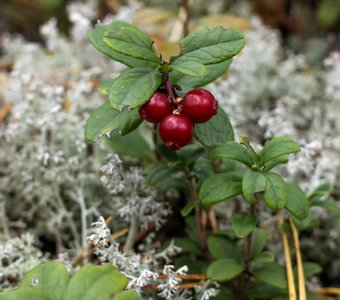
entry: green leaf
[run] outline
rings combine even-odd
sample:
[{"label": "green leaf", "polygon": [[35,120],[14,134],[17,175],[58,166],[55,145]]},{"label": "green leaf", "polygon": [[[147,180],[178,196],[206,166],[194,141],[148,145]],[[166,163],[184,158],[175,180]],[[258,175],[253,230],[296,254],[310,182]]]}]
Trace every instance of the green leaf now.
[{"label": "green leaf", "polygon": [[[305,277],[308,277],[313,275],[318,274],[322,272],[322,268],[319,264],[312,262],[303,262],[303,268]],[[294,267],[294,273],[296,276],[294,277],[297,277],[297,267]]]},{"label": "green leaf", "polygon": [[286,209],[298,219],[301,220],[305,219],[308,215],[309,211],[309,202],[307,197],[303,191],[295,184],[293,183],[286,183],[288,195],[286,206]]},{"label": "green leaf", "polygon": [[190,168],[191,169],[193,165],[197,160],[199,158],[203,156],[207,153],[207,150],[204,148],[200,147],[196,145],[189,145],[181,149],[177,152],[179,159],[184,162],[184,164]]},{"label": "green leaf", "polygon": [[197,60],[206,65],[218,63],[229,59],[238,54],[245,45],[245,41],[242,33],[234,28],[225,29],[222,27],[217,27],[212,29],[204,28],[190,34],[180,41],[181,53],[176,57],[172,57],[170,61],[173,63],[176,59]]},{"label": "green leaf", "polygon": [[141,159],[153,159],[153,153],[149,145],[138,131],[134,131],[124,136],[123,136],[116,132],[112,133],[110,137],[105,139],[108,146],[115,151],[118,155],[125,156],[135,157]]},{"label": "green leaf", "polygon": [[234,241],[232,241],[229,237],[220,235],[212,235],[208,237],[208,248],[213,257],[217,259],[225,258],[229,258],[234,260],[240,263],[242,263],[244,259],[241,251]]},{"label": "green leaf", "polygon": [[275,256],[274,258],[274,253],[270,251],[265,251],[256,255],[252,260],[253,263],[267,263],[274,262]]},{"label": "green leaf", "polygon": [[189,201],[185,206],[185,207],[181,209],[181,215],[184,217],[188,216],[192,211],[198,204],[198,202],[196,201]]},{"label": "green leaf", "polygon": [[242,184],[242,189],[243,195],[246,201],[251,204],[254,204],[256,201],[255,195],[256,193],[265,191],[266,183],[266,179],[263,173],[257,171],[251,170],[247,170],[243,177]]},{"label": "green leaf", "polygon": [[94,142],[100,137],[104,135],[110,135],[113,131],[117,131],[121,134],[124,135],[134,130],[140,125],[142,121],[137,110],[125,110],[121,111],[115,110],[110,106],[109,102],[105,102],[105,103],[97,108],[91,115],[87,121],[85,127],[85,136],[88,141]]},{"label": "green leaf", "polygon": [[249,281],[247,285],[246,293],[250,299],[268,299],[273,297],[282,295],[286,297],[285,299],[287,300],[288,299],[288,295],[287,290],[278,288],[270,285],[268,285],[260,281]]},{"label": "green leaf", "polygon": [[232,227],[234,231],[238,236],[242,238],[247,236],[253,231],[256,226],[256,216],[250,213],[240,212],[235,214],[234,214],[231,221]]},{"label": "green leaf", "polygon": [[124,27],[128,27],[133,28],[131,24],[121,21],[114,21],[109,24],[104,25],[99,23],[96,25],[94,29],[88,31],[88,38],[91,44],[98,50],[112,59],[120,62],[130,67],[143,67],[156,68],[159,63],[152,63],[143,59],[134,58],[117,52],[113,50],[103,41],[104,35],[107,31],[114,31],[120,28]]},{"label": "green leaf", "polygon": [[178,72],[174,69],[170,74],[170,79],[172,83],[181,86],[183,92],[187,92],[191,89],[201,87],[216,80],[216,79],[224,74],[228,69],[232,61],[231,59],[215,64],[205,65],[206,72],[203,77],[194,77]]},{"label": "green leaf", "polygon": [[158,89],[162,82],[161,74],[157,72],[147,68],[136,68],[127,70],[119,75],[114,81],[111,87],[109,94],[109,98],[111,106],[115,109],[120,109],[127,106],[133,109],[138,107],[142,105],[149,100],[156,90]]},{"label": "green leaf", "polygon": [[265,163],[280,156],[285,155],[292,153],[298,152],[301,150],[299,145],[296,142],[289,138],[283,136],[281,137],[276,137],[267,142],[264,147],[260,153],[260,156],[263,162]]},{"label": "green leaf", "polygon": [[244,266],[238,263],[234,260],[229,258],[222,258],[224,259],[219,259],[215,261],[208,266],[207,273],[208,278],[215,281],[226,281],[230,280],[234,278],[243,272],[244,268]]},{"label": "green leaf", "polygon": [[[217,296],[213,296],[208,299],[213,300],[235,300],[235,296],[230,288],[227,287],[222,285],[222,286],[219,287],[220,292],[219,293]],[[203,298],[199,298],[197,299],[201,299]]]},{"label": "green leaf", "polygon": [[264,168],[263,171],[266,172],[270,171],[272,169],[278,165],[282,164],[286,164],[288,161],[288,157],[287,155],[283,155],[281,156],[280,156],[271,160],[264,164]]},{"label": "green leaf", "polygon": [[272,286],[283,289],[288,289],[287,282],[285,268],[281,266],[274,263],[267,263],[269,264],[264,264],[262,267],[257,269],[253,271],[253,275],[254,274],[256,279]]},{"label": "green leaf", "polygon": [[329,183],[324,183],[326,184],[322,184],[315,189],[309,196],[309,198],[312,202],[315,200],[323,200],[329,197],[333,190],[333,185]]},{"label": "green leaf", "polygon": [[339,21],[340,15],[340,8],[339,1],[337,0],[324,0],[319,2],[319,4],[316,11],[316,15],[318,22],[321,26],[325,28],[329,28],[335,25]]},{"label": "green leaf", "polygon": [[126,56],[144,60],[150,63],[150,68],[153,68],[154,64],[158,64],[162,62],[161,61],[155,52],[153,46],[153,42],[147,34],[140,30],[136,28],[132,27],[121,27],[113,31],[107,31],[104,35],[103,42],[113,50]]},{"label": "green leaf", "polygon": [[20,288],[30,288],[41,291],[47,294],[53,300],[61,300],[69,281],[69,274],[64,264],[57,262],[48,262],[39,265],[27,273],[24,277],[21,283]]},{"label": "green leaf", "polygon": [[18,289],[17,289],[6,291],[0,293],[0,300],[54,300],[42,291],[30,288],[20,288]]},{"label": "green leaf", "polygon": [[199,193],[199,197],[203,205],[215,204],[220,202],[231,198],[241,193],[242,191],[241,183],[238,178],[229,174],[218,174],[210,177],[204,181],[200,189]]},{"label": "green leaf", "polygon": [[228,142],[234,140],[234,132],[231,124],[229,119],[227,115],[221,107],[219,107],[216,115],[207,122],[200,124],[195,124],[194,133],[197,140],[206,147],[209,147],[216,144]]},{"label": "green leaf", "polygon": [[98,91],[102,94],[104,95],[108,95],[109,93],[109,91],[114,80],[115,79],[107,79],[109,80],[105,80],[100,83],[98,87]]},{"label": "green leaf", "polygon": [[136,291],[132,290],[127,290],[129,291],[124,291],[116,295],[113,299],[114,300],[138,300],[140,299],[139,295]]},{"label": "green leaf", "polygon": [[282,208],[286,206],[288,194],[287,189],[287,185],[281,176],[275,173],[270,172],[266,174],[265,173],[266,181],[266,185],[265,192],[262,193],[263,198],[265,201],[268,207],[274,210],[277,210]]},{"label": "green leaf", "polygon": [[171,64],[171,69],[179,72],[183,74],[195,77],[202,77],[207,73],[207,69],[206,68],[200,61],[194,60],[188,60],[184,59],[184,60],[179,59],[177,60]]},{"label": "green leaf", "polygon": [[111,264],[107,264],[106,266],[99,266],[87,265],[81,268],[74,276],[71,280],[66,290],[63,300],[90,300],[94,299],[99,300],[108,300],[113,294],[121,292],[125,288],[128,283],[128,279],[122,274]]},{"label": "green leaf", "polygon": [[340,217],[340,203],[332,199],[327,199],[323,200],[316,200],[312,201],[311,205],[314,206],[316,206],[324,208],[333,213],[338,217]]},{"label": "green leaf", "polygon": [[186,253],[200,255],[201,253],[200,245],[196,242],[193,240],[189,238],[175,238],[175,245],[181,248],[181,253]]},{"label": "green leaf", "polygon": [[300,231],[311,228],[320,226],[320,225],[319,221],[312,218],[308,216],[308,217],[302,220],[296,219],[298,218],[293,217],[293,221],[298,230]]},{"label": "green leaf", "polygon": [[238,143],[233,141],[231,141],[224,144],[213,147],[211,151],[209,151],[209,157],[212,158],[226,158],[235,160],[240,162],[251,168],[254,162],[252,161],[248,155],[245,147]]},{"label": "green leaf", "polygon": [[255,228],[252,235],[252,250],[253,256],[259,255],[262,251],[266,245],[267,241],[267,232],[264,230],[259,228]]}]

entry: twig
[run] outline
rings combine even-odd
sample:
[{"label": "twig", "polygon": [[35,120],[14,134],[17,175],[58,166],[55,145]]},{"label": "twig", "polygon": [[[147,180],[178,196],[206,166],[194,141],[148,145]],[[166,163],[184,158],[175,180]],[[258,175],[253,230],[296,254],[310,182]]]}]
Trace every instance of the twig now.
[{"label": "twig", "polygon": [[10,111],[11,109],[11,104],[9,102],[5,102],[0,109],[0,123],[3,122],[6,117]]},{"label": "twig", "polygon": [[219,230],[218,224],[216,219],[216,215],[215,211],[213,207],[210,207],[208,212],[210,225],[211,225],[212,231],[213,233],[217,233]]},{"label": "twig", "polygon": [[287,234],[285,233],[282,227],[284,223],[283,217],[280,214],[278,217],[278,222],[280,229],[284,250],[286,265],[286,270],[288,283],[289,297],[290,300],[295,300],[297,299],[296,295],[296,291],[293,272],[292,264]]},{"label": "twig", "polygon": [[320,295],[340,295],[340,288],[336,288],[330,287],[328,288],[317,288],[315,289],[315,293],[319,294]]},{"label": "twig", "polygon": [[[184,289],[190,289],[195,287],[196,286],[202,286],[207,282],[203,281],[198,281],[200,282],[188,283],[182,284],[178,284],[178,287]],[[154,289],[157,289],[158,287],[158,286],[154,284],[152,285],[147,285],[142,288]]]},{"label": "twig", "polygon": [[186,36],[189,32],[189,11],[190,5],[189,0],[182,0],[182,2],[179,10],[178,17],[176,21],[170,34],[169,41],[171,42],[175,42],[179,40],[182,36]]},{"label": "twig", "polygon": [[298,232],[294,224],[290,218],[290,225],[292,230],[295,248],[296,253],[297,269],[298,273],[299,293],[299,300],[307,300],[306,292],[305,283],[304,273],[300,247],[299,243],[299,239]]},{"label": "twig", "polygon": [[[206,280],[207,278],[207,276],[202,274],[187,274],[185,275],[177,275],[176,278],[178,278],[188,280],[188,279],[195,280],[195,279],[198,280],[202,280],[200,279]],[[158,277],[158,279],[167,279],[168,277],[168,275],[162,274],[161,273]]]}]

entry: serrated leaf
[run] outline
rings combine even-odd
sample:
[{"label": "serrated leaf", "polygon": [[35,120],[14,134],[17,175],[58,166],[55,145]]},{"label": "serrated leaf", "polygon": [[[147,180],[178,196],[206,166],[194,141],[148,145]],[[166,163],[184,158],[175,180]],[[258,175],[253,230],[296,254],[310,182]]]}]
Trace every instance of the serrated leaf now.
[{"label": "serrated leaf", "polygon": [[54,300],[50,297],[45,293],[39,290],[37,290],[30,288],[19,288],[13,290],[5,291],[0,293],[0,300]]},{"label": "serrated leaf", "polygon": [[61,300],[68,284],[69,280],[69,274],[64,264],[57,262],[48,262],[39,265],[27,273],[24,277],[20,285],[20,289],[23,288],[30,288],[41,291],[47,294],[53,300]]},{"label": "serrated leaf", "polygon": [[283,137],[276,137],[267,142],[264,146],[264,147],[260,153],[260,156],[263,162],[265,163],[269,161],[278,157],[292,153],[299,152],[301,149],[299,145],[294,141],[291,139],[287,137],[281,136]]},{"label": "serrated leaf", "polygon": [[254,204],[256,201],[255,195],[256,193],[265,191],[266,183],[266,179],[263,173],[257,171],[251,170],[247,170],[243,177],[242,184],[242,189],[243,195],[246,201],[251,204]]},{"label": "serrated leaf", "polygon": [[308,215],[309,211],[309,205],[310,205],[307,197],[305,193],[295,184],[291,183],[287,183],[287,188],[288,196],[286,205],[286,209],[298,219],[301,220],[305,219]]},{"label": "serrated leaf", "polygon": [[265,263],[274,262],[275,256],[274,258],[274,253],[270,251],[264,251],[254,256],[254,258],[252,260],[253,263]]},{"label": "serrated leaf", "polygon": [[220,144],[235,140],[234,139],[234,133],[233,128],[227,115],[221,107],[219,107],[216,115],[207,122],[200,124],[195,124],[194,133],[196,139],[202,144],[206,147],[209,147],[216,144]]},{"label": "serrated leaf", "polygon": [[275,173],[270,172],[266,174],[265,173],[266,181],[266,185],[265,192],[262,193],[263,198],[265,201],[268,207],[274,210],[282,209],[287,203],[288,192],[287,191],[287,186],[285,182],[281,176]]},{"label": "serrated leaf", "polygon": [[171,65],[171,69],[179,72],[183,74],[195,77],[202,77],[207,73],[207,69],[206,68],[201,62],[194,60],[188,60],[184,59],[182,60],[178,59],[173,63]]},{"label": "serrated leaf", "polygon": [[238,236],[242,238],[247,236],[248,235],[255,229],[256,225],[256,216],[252,214],[243,212],[239,212],[239,213],[234,214],[231,221],[232,227],[234,231]]},{"label": "serrated leaf", "polygon": [[113,295],[122,291],[126,287],[128,283],[128,279],[122,274],[111,264],[107,264],[106,266],[99,266],[87,265],[81,268],[74,276],[71,280],[66,290],[63,300],[90,300],[94,299],[99,300],[107,300]]},{"label": "serrated leaf", "polygon": [[287,282],[285,268],[281,266],[274,263],[267,263],[269,264],[264,264],[262,267],[257,269],[253,271],[253,273],[256,279],[272,286],[283,289],[288,289]]},{"label": "serrated leaf", "polygon": [[213,257],[217,259],[226,258],[230,258],[240,263],[242,263],[244,259],[242,253],[240,249],[233,240],[226,236],[218,235],[212,235],[208,237],[208,248]]},{"label": "serrated leaf", "polygon": [[245,41],[242,33],[234,28],[225,29],[222,27],[217,27],[212,29],[204,28],[190,34],[180,41],[181,53],[176,57],[172,57],[170,61],[173,62],[177,59],[195,59],[206,65],[211,64],[215,64],[229,59],[238,54],[245,45]]},{"label": "serrated leaf", "polygon": [[162,63],[161,61],[155,52],[153,48],[153,42],[147,34],[140,30],[136,28],[132,27],[121,27],[113,31],[108,31],[104,34],[103,41],[112,49],[117,52],[125,55],[131,57],[143,60],[150,62],[150,69],[156,64]]},{"label": "serrated leaf", "polygon": [[116,132],[111,134],[110,138],[105,139],[107,145],[112,149],[119,155],[124,156],[128,156],[137,158],[142,159],[153,159],[153,153],[149,145],[138,131],[133,131],[128,134],[123,136]]},{"label": "serrated leaf", "polygon": [[224,61],[216,64],[204,65],[206,69],[206,72],[203,77],[194,77],[183,74],[174,70],[170,73],[170,79],[172,83],[181,86],[183,92],[185,93],[194,88],[202,87],[203,86],[214,81],[225,73],[228,69],[232,61],[231,59]]},{"label": "serrated leaf", "polygon": [[248,155],[245,147],[238,143],[233,141],[231,141],[226,143],[212,148],[213,149],[209,151],[209,157],[212,158],[226,158],[235,160],[240,162],[251,168],[254,162],[252,161]]},{"label": "serrated leaf", "polygon": [[105,102],[105,103],[96,109],[91,115],[87,121],[85,127],[85,138],[89,141],[94,142],[100,137],[104,135],[109,136],[113,131],[117,131],[121,134],[124,135],[134,130],[140,125],[142,121],[137,110],[125,110],[121,111],[115,110],[110,106],[109,102]]},{"label": "serrated leaf", "polygon": [[113,50],[107,45],[105,43],[103,39],[105,32],[118,30],[119,28],[126,27],[133,27],[132,25],[126,22],[122,21],[113,21],[109,24],[102,24],[98,23],[95,28],[88,31],[88,38],[91,44],[98,50],[112,59],[122,63],[130,67],[143,67],[156,68],[159,63],[153,63],[144,60],[128,56],[117,52]]},{"label": "serrated leaf", "polygon": [[238,178],[232,175],[228,174],[218,174],[210,177],[204,181],[201,187],[199,192],[199,196],[200,200],[203,205],[208,205],[215,204],[220,202],[231,198],[241,193],[242,191],[241,183]]},{"label": "serrated leaf", "polygon": [[123,107],[127,106],[133,109],[138,107],[142,105],[149,100],[156,90],[158,89],[162,82],[161,74],[157,72],[147,68],[133,68],[135,69],[130,69],[120,74],[114,81],[111,87],[109,94],[109,98],[111,106],[115,109],[119,109],[119,110]]},{"label": "serrated leaf", "polygon": [[223,259],[219,259],[215,261],[208,266],[207,273],[208,278],[215,281],[221,282],[230,280],[234,278],[243,272],[244,268],[244,266],[238,263],[234,260],[229,258],[225,258]]},{"label": "serrated leaf", "polygon": [[113,299],[114,300],[138,300],[140,299],[139,295],[136,291],[132,290],[127,290],[129,291],[124,291],[116,295]]}]

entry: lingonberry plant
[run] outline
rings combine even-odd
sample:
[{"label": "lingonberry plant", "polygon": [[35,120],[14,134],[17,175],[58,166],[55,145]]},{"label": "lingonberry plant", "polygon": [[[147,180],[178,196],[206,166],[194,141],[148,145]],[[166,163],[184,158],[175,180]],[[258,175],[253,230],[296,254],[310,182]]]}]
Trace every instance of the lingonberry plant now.
[{"label": "lingonberry plant", "polygon": [[[130,281],[111,265],[102,267],[88,266],[81,268],[71,280],[63,267],[58,264],[44,264],[28,273],[18,290],[1,294],[0,299],[21,299],[22,295],[29,299],[136,299],[140,296],[134,291],[122,291],[127,287],[137,289],[143,296],[143,290],[151,298],[157,298],[154,291],[157,280],[169,278],[169,286],[162,284],[163,291],[158,295],[166,299],[175,299],[180,288],[197,287],[197,299],[296,299],[295,276],[298,280],[298,291],[300,300],[307,300],[304,277],[319,272],[318,265],[311,263],[302,264],[296,229],[303,229],[311,223],[308,214],[309,207],[328,192],[321,188],[308,197],[295,183],[287,182],[274,168],[288,161],[288,155],[300,151],[299,145],[288,137],[276,137],[266,142],[261,150],[257,151],[243,135],[236,143],[232,126],[227,115],[213,95],[201,87],[215,80],[226,72],[233,57],[241,51],[245,43],[242,33],[232,28],[226,29],[219,27],[211,29],[204,28],[190,34],[180,41],[180,53],[166,61],[155,51],[151,37],[126,22],[114,21],[108,25],[98,24],[88,34],[89,40],[100,52],[130,67],[116,78],[107,80],[100,85],[99,90],[108,97],[107,101],[94,111],[86,123],[85,134],[87,140],[93,142],[103,137],[110,147],[122,155],[144,158],[148,183],[158,191],[165,201],[167,192],[174,189],[182,196],[181,211],[185,228],[175,242],[182,250],[182,255],[173,263],[182,271],[174,272],[171,265],[164,267],[163,274],[157,274],[149,270]],[[274,215],[279,215],[279,227],[284,243],[284,253],[287,271],[267,245],[266,221],[273,222]],[[230,218],[230,226],[221,231],[217,225],[214,205],[220,204],[219,211],[223,212],[224,204],[233,198],[235,205],[234,213]],[[112,252],[121,255],[117,246],[97,242],[98,253],[107,253],[100,259],[115,263]],[[125,247],[129,254],[134,251],[138,222],[133,218]],[[292,267],[289,248],[289,236],[294,242],[297,256],[295,272]],[[151,131],[154,145],[150,146],[143,140],[147,130]],[[183,275],[183,265],[188,266],[189,272],[195,275]],[[142,257],[136,256],[140,263],[148,259],[149,252]],[[187,283],[179,285],[181,279],[202,280]],[[143,133],[137,128],[146,120]],[[261,219],[264,211],[268,215],[266,220]],[[221,291],[217,297],[217,285]],[[146,122],[154,123],[151,127]]]}]

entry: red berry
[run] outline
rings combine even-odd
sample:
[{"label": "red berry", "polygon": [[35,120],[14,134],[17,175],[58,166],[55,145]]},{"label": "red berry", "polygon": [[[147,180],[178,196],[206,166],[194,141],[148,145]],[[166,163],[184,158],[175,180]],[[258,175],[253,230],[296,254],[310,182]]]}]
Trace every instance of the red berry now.
[{"label": "red berry", "polygon": [[203,123],[207,121],[214,116],[217,112],[218,104],[213,95],[208,91],[204,89],[195,89],[190,91],[184,96],[182,104],[183,105],[182,109],[182,113],[188,117],[192,123]]},{"label": "red berry", "polygon": [[161,138],[165,144],[165,146],[175,151],[186,145],[191,141],[193,134],[193,125],[187,117],[183,115],[179,114],[170,114],[165,117],[161,120],[159,127],[159,133]]},{"label": "red berry", "polygon": [[172,109],[171,105],[166,95],[163,94],[159,92],[156,92],[150,99],[149,101],[139,108],[139,113],[142,119],[153,123],[157,123],[161,121],[165,116],[171,113]]}]

